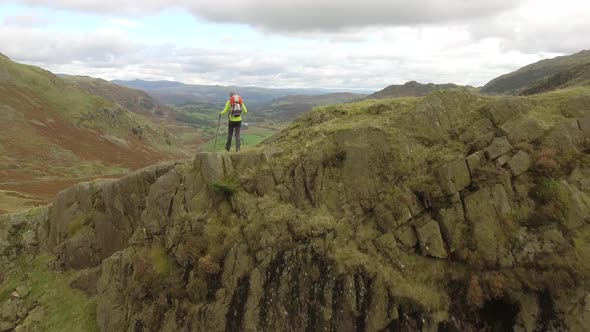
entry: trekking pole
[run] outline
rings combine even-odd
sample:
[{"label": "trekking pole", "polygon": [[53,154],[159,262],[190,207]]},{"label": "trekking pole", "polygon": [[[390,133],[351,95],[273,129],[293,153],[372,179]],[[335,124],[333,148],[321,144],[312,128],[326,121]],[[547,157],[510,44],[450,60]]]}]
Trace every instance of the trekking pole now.
[{"label": "trekking pole", "polygon": [[220,122],[221,117],[221,113],[219,116],[217,128],[215,140],[213,150],[214,153],[216,149],[216,144],[218,135]]}]

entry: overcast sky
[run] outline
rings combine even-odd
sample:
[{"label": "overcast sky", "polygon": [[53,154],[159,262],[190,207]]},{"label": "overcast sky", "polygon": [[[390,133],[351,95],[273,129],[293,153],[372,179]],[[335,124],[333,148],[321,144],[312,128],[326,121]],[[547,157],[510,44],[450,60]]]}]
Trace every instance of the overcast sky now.
[{"label": "overcast sky", "polygon": [[497,76],[544,58],[573,53],[590,48],[590,2],[586,0],[498,0],[492,1],[464,0],[365,0],[361,1],[311,0],[116,0],[0,0],[0,51],[16,61],[38,65],[55,72],[115,79],[173,80],[197,84],[246,85],[272,87],[315,87],[361,89],[380,89],[388,85],[410,81],[465,84],[480,86]]}]

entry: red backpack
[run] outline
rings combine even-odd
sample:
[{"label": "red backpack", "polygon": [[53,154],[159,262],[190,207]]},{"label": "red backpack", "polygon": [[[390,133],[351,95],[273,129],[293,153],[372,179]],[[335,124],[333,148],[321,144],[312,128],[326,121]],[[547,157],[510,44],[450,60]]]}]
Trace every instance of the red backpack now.
[{"label": "red backpack", "polygon": [[231,110],[230,115],[236,117],[241,116],[243,108],[243,98],[238,95],[233,95],[229,100],[231,105],[230,110]]}]

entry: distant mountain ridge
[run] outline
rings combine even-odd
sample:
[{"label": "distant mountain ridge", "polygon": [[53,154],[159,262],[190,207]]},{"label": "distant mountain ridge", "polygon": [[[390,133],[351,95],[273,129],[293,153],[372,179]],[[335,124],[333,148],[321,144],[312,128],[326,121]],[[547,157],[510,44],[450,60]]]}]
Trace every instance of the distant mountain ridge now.
[{"label": "distant mountain ridge", "polygon": [[529,88],[558,73],[574,69],[578,66],[582,66],[590,62],[590,50],[584,50],[572,55],[561,56],[550,59],[545,59],[521,68],[518,70],[498,77],[492,80],[481,89],[481,93],[492,94],[511,94],[516,95]]},{"label": "distant mountain ridge", "polygon": [[383,99],[388,98],[409,97],[413,97],[424,96],[434,91],[441,90],[456,88],[461,87],[458,85],[450,83],[446,84],[432,84],[434,83],[423,84],[415,81],[411,81],[401,85],[391,85],[385,88],[366,97],[366,99]]},{"label": "distant mountain ridge", "polygon": [[254,105],[258,106],[272,101],[279,98],[291,95],[318,95],[339,92],[352,92],[342,89],[299,89],[293,88],[279,89],[245,86],[198,85],[188,84],[170,81],[152,81],[134,80],[130,81],[114,80],[111,82],[127,87],[142,90],[163,104],[170,104],[178,106],[200,103],[211,103],[219,105],[224,103],[230,90],[238,93],[246,99],[249,105]]}]

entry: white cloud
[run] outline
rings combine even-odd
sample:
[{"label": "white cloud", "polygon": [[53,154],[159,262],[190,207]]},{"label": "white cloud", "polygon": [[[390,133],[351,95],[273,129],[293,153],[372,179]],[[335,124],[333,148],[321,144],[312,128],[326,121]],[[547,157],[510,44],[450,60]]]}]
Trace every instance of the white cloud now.
[{"label": "white cloud", "polygon": [[[0,44],[11,46],[4,52],[16,60],[37,64],[55,72],[102,77],[108,79],[166,79],[198,84],[251,85],[283,87],[308,87],[381,88],[391,84],[414,80],[426,82],[481,85],[491,78],[505,72],[515,65],[528,63],[536,58],[517,54],[510,55],[510,62],[500,55],[497,41],[472,41],[466,31],[458,31],[454,28],[391,28],[387,29],[367,28],[357,31],[361,35],[372,35],[375,40],[357,44],[335,43],[330,38],[307,40],[293,44],[291,49],[259,49],[259,44],[272,41],[265,40],[244,46],[238,54],[231,48],[223,49],[166,45],[148,45],[135,43],[121,30],[102,30],[84,35],[53,34],[37,30],[20,30],[16,29],[0,31]],[[467,48],[458,45],[470,44]],[[443,38],[450,34],[453,38]]]},{"label": "white cloud", "polygon": [[334,31],[350,27],[379,26],[396,26],[414,24],[427,24],[469,20],[490,16],[517,7],[521,0],[497,0],[493,1],[483,0],[414,0],[410,2],[401,0],[365,0],[361,3],[354,1],[330,0],[306,0],[288,1],[266,0],[218,0],[213,3],[209,1],[175,0],[136,0],[116,1],[94,0],[17,0],[24,4],[104,14],[138,15],[160,11],[165,9],[180,8],[190,11],[195,15],[214,22],[246,24],[272,31]]},{"label": "white cloud", "polygon": [[122,18],[118,18],[114,17],[116,18],[111,18],[106,21],[107,25],[109,25],[124,28],[137,28],[141,26],[142,25],[140,22],[128,19]]},{"label": "white cloud", "polygon": [[51,24],[54,21],[50,18],[36,13],[21,13],[5,17],[2,21],[3,25],[7,27],[43,27]]},{"label": "white cloud", "polygon": [[[87,0],[19,0],[23,3],[94,13],[104,18],[107,28],[84,34],[74,32],[46,32],[26,24],[27,19],[6,19],[0,33],[0,51],[17,60],[43,66],[55,72],[96,76],[108,79],[166,79],[201,84],[225,84],[294,87],[322,87],[379,88],[412,80],[424,82],[482,85],[495,77],[546,57],[589,48],[590,6],[581,0],[561,0],[557,5],[550,0],[502,1],[453,1],[417,0],[410,3],[397,1],[365,0],[362,4],[331,0],[319,1],[219,0],[214,3],[183,0],[131,0],[123,2]],[[182,44],[159,44],[155,42],[138,42],[130,38],[152,23],[151,18],[143,15],[174,7],[183,8],[200,17],[217,22],[237,22],[261,28],[244,30],[239,36],[230,35],[222,24],[217,25],[223,49],[201,42],[198,35]],[[239,45],[239,53],[232,50]]]},{"label": "white cloud", "polygon": [[582,49],[590,48],[590,4],[585,0],[528,0],[519,10],[511,11],[502,14],[479,22],[475,22],[471,24],[470,30],[475,38],[500,38],[502,48],[506,50],[517,50],[522,52],[552,55],[577,52]]},{"label": "white cloud", "polygon": [[491,16],[517,6],[520,1],[509,0],[481,1],[448,0],[444,1],[434,0],[415,0],[410,2],[399,0],[365,0],[361,3],[355,1],[327,0],[320,1],[316,0],[282,1],[270,0],[217,0],[215,5],[202,1],[192,3],[190,7],[196,15],[214,21],[232,23],[242,23],[263,28],[272,31],[336,31],[344,28],[374,26],[396,26],[422,24],[431,24],[470,20]]},{"label": "white cloud", "polygon": [[51,68],[56,65],[76,63],[84,63],[89,70],[98,67],[122,65],[121,60],[131,61],[140,44],[131,41],[124,31],[112,29],[102,29],[89,33],[73,35],[38,29],[30,29],[19,27],[7,27],[0,30],[0,45],[3,45],[3,53],[16,60],[35,64]]}]

